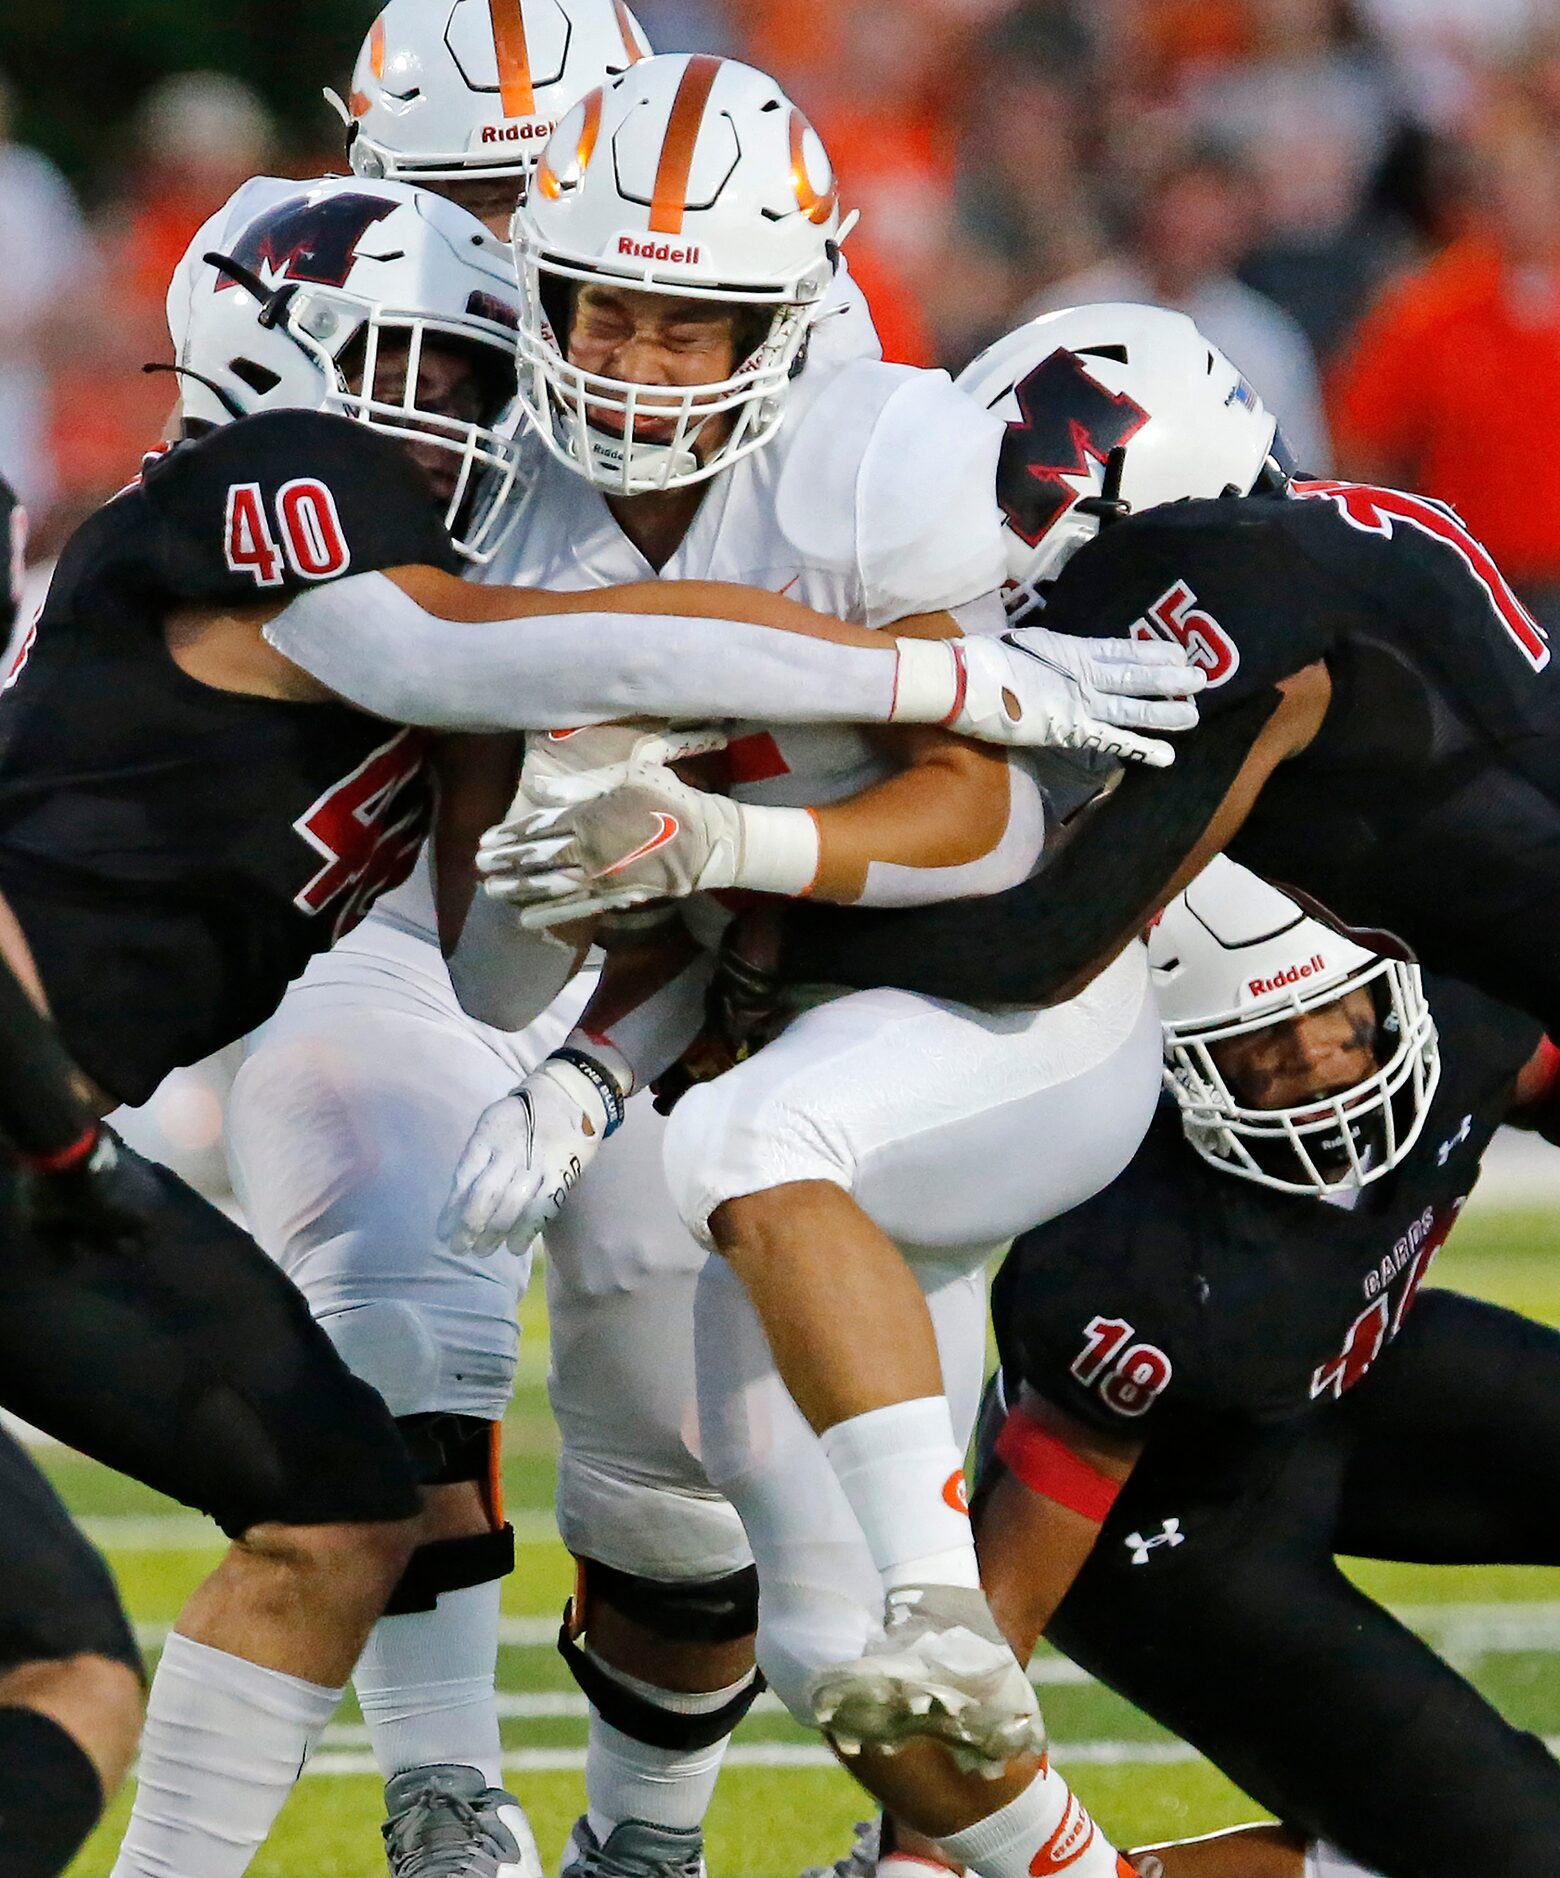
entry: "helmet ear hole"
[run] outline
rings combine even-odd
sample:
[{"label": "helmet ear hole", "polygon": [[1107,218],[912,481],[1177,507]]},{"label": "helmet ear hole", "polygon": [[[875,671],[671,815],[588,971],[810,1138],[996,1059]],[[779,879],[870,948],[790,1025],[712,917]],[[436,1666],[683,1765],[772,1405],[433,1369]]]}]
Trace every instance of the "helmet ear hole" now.
[{"label": "helmet ear hole", "polygon": [[254,360],[242,357],[238,357],[229,361],[229,369],[233,375],[262,395],[274,389],[280,382],[280,376],[276,372]]}]

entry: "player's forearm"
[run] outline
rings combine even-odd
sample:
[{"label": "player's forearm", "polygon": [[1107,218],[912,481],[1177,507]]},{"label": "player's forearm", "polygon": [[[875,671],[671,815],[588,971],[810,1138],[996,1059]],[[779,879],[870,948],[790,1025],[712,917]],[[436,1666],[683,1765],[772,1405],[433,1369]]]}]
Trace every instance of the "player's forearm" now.
[{"label": "player's forearm", "polygon": [[614,945],[595,990],[568,1042],[601,1060],[614,1074],[625,1094],[646,1087],[682,1056],[704,1025],[706,995],[714,958],[694,942],[679,921],[673,921],[637,943]]},{"label": "player's forearm", "polygon": [[393,721],[453,729],[566,728],[636,716],[884,723],[892,717],[899,664],[893,645],[861,632],[861,643],[707,617],[607,611],[593,595],[590,611],[579,608],[576,596],[555,596],[556,614],[527,613],[475,621],[436,616],[380,573],[349,577],[296,596],[263,628],[267,641],[287,660],[354,705]]},{"label": "player's forearm", "polygon": [[[449,592],[482,596],[486,591],[419,568],[413,591],[378,571],[352,576],[295,595],[263,626],[264,639],[285,661],[339,698],[391,721],[452,730],[557,729],[643,716],[688,720],[744,718],[787,723],[938,723],[955,720],[967,697],[968,672],[945,646],[898,640],[833,621],[754,590],[700,586],[694,604],[709,609],[726,602],[765,619],[764,625],[710,611],[686,614],[630,610],[692,591],[674,583],[588,595],[523,595],[524,609],[483,618],[458,610]],[[995,742],[1045,741],[1047,737],[998,726]],[[432,580],[442,580],[434,612],[427,602]]]},{"label": "player's forearm", "polygon": [[523,1029],[541,1015],[581,968],[589,938],[568,927],[541,932],[522,928],[514,911],[479,892],[474,895],[455,946],[448,959],[449,977],[463,1011],[478,1021],[508,1032]]},{"label": "player's forearm", "polygon": [[903,906],[998,893],[1026,878],[1038,862],[1044,841],[1044,812],[1039,790],[1026,763],[949,739],[911,767],[843,802],[815,809],[820,861],[810,897],[842,904]]},{"label": "player's forearm", "polygon": [[0,1130],[13,1146],[37,1165],[62,1168],[86,1154],[97,1136],[98,1117],[89,1086],[63,1046],[40,1001],[7,962],[0,960]]}]

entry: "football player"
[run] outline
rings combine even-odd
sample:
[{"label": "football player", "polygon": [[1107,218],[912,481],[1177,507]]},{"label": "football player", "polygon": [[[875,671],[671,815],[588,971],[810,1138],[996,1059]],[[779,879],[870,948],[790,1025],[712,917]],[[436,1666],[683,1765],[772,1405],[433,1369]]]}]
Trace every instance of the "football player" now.
[{"label": "football player", "polygon": [[[665,1145],[683,1234],[655,1212],[658,1137],[643,1100],[558,1212],[634,1088],[685,1014],[649,1006],[691,986],[696,1025],[708,960],[676,940],[655,978],[628,993],[615,966],[570,1044],[485,1116],[451,1208],[463,1244],[523,1248],[548,1226],[564,1535],[584,1564],[580,1671],[603,1724],[592,1734],[626,1763],[634,1736],[662,1749],[710,1747],[753,1688],[736,1656],[710,1657],[702,1742],[669,1721],[648,1741],[642,1710],[677,1694],[620,1647],[629,1627],[732,1643],[753,1596],[744,1547],[709,1484],[727,1489],[759,1554],[760,1662],[796,1713],[834,1716],[841,1738],[937,1730],[999,1765],[1014,1760],[1033,1726],[1033,1698],[983,1617],[958,1481],[970,1390],[981,1368],[983,1256],[1019,1224],[1092,1189],[1133,1145],[1151,1106],[1158,1038],[1141,957],[1129,957],[1086,1006],[996,1021],[911,999],[851,1000],[808,1015],[719,1087],[729,1108],[675,1117]],[[867,362],[795,372],[832,258],[833,180],[822,145],[770,79],[727,61],[679,57],[647,61],[562,122],[514,227],[524,287],[521,395],[546,454],[527,481],[517,528],[492,570],[526,584],[589,586],[657,570],[762,580],[832,612],[905,631],[1000,628],[1000,531],[990,494],[1000,433],[935,375]],[[1033,864],[1040,806],[1029,774],[932,739],[891,753],[856,735],[790,734],[760,722],[735,727],[724,770],[738,803],[681,787],[636,804],[605,897],[630,902],[701,887],[887,901],[984,892]],[[1028,1863],[1062,1824],[1067,1789],[1028,1760],[1008,1775],[1010,1793],[971,1776],[937,1816],[949,1834],[977,1827],[981,1854]],[[688,1403],[667,1356],[687,1348],[691,1284],[712,1242],[728,1257],[700,1280],[709,1312],[700,1386],[750,1395],[756,1429],[733,1408],[701,1414],[704,1471],[688,1451]],[[1011,1176],[972,1194],[966,1143],[983,1124],[1048,1141],[1051,1153],[1000,1156]],[[864,1722],[808,1680],[877,1641],[886,1590],[896,1642],[862,1671]],[[574,1837],[582,1870],[617,1870],[623,1820],[594,1798]],[[532,753],[531,782],[579,785],[584,737]],[[662,1843],[692,1859],[714,1761],[706,1754],[687,1779],[689,1818]],[[894,1769],[917,1765],[959,1787],[941,1752],[919,1744]],[[740,1241],[710,1223],[762,1188]],[[623,869],[624,851],[660,828],[640,857],[656,869]],[[928,1676],[937,1683],[938,1713],[912,1713]],[[950,1631],[971,1659],[955,1671],[941,1661]],[[694,835],[717,841],[723,858],[687,858]],[[639,1751],[646,1807],[657,1763]]]},{"label": "football player", "polygon": [[[0,1431],[0,1817],[4,1823],[6,1865],[21,1878],[53,1878],[65,1869],[125,1775],[139,1734],[142,1689],[139,1653],[110,1575],[18,1442]],[[114,1152],[84,1096],[79,1073],[41,1012],[36,982],[25,982],[25,958],[12,929],[0,922],[0,1131],[6,1143],[0,1173],[0,1307],[12,1308],[4,1292],[14,1241],[29,1237],[64,1265],[81,1242],[107,1245],[132,1258],[137,1247],[137,1219],[116,1176]],[[27,521],[9,486],[0,478],[0,539],[8,543],[7,578],[0,586],[0,638],[9,637],[19,603]]]},{"label": "football player", "polygon": [[1024,1655],[1042,1632],[1096,1676],[1200,1749],[1284,1824],[1136,1857],[1163,1878],[1445,1878],[1468,1871],[1515,1878],[1550,1866],[1560,1837],[1560,1771],[1541,1740],[1512,1727],[1449,1665],[1338,1571],[1334,1555],[1452,1563],[1560,1563],[1554,1467],[1560,1336],[1506,1310],[1424,1285],[1502,1120],[1555,1132],[1558,1056],[1534,1021],[1449,978],[1428,979],[1429,1007],[1415,966],[1370,953],[1231,861],[1218,859],[1166,910],[1149,943],[1163,1017],[1166,1100],[1132,1166],[1097,1197],[1018,1239],[992,1294],[1006,1403],[990,1412],[975,1510],[984,1578],[1004,1626]]},{"label": "football player", "polygon": [[[492,551],[516,451],[495,422],[510,397],[514,308],[505,253],[464,210],[406,184],[317,183],[260,218],[253,268],[233,254],[199,316],[205,336],[186,372],[187,421],[207,433],[172,450],[77,532],[0,703],[0,887],[17,915],[63,1038],[108,1103],[141,1100],[171,1067],[207,1055],[269,1015],[287,982],[411,866],[429,818],[428,777],[411,721],[447,729],[588,721],[642,705],[663,715],[754,709],[778,682],[803,716],[884,718],[956,705],[957,671],[971,673],[975,715],[999,738],[1085,734],[1092,689],[1013,667],[1002,648],[883,650],[877,638],[770,595],[687,585],[578,601],[467,587],[454,570]],[[101,1347],[113,1310],[64,1312],[41,1295],[28,1317],[57,1322],[50,1350],[17,1352],[6,1368],[6,1398],[39,1425],[214,1514],[241,1542],[187,1611],[158,1669],[122,1874],[174,1869],[213,1878],[243,1869],[334,1704],[369,1627],[404,1570],[419,1502],[402,1445],[377,1396],[344,1368],[288,1283],[227,1220],[167,1175],[151,1171],[165,1223],[153,1242],[165,1284]],[[488,745],[441,748],[441,811],[457,863],[444,877],[458,924],[462,854],[513,782]],[[430,1478],[470,1457],[435,1427],[420,1459]],[[76,1365],[96,1384],[90,1401],[59,1401],[59,1376]],[[918,680],[926,650],[940,657],[944,697]],[[674,623],[646,604],[694,609]],[[765,650],[743,663],[744,633]]]},{"label": "football player", "polygon": [[[505,1824],[494,1686],[499,1578],[510,1555],[486,1488],[492,1438],[508,1397],[515,1355],[514,1305],[527,1273],[518,1260],[476,1270],[441,1247],[433,1226],[451,1167],[481,1110],[562,1041],[589,987],[584,980],[523,1033],[512,1029],[536,1005],[492,1007],[493,1027],[467,1018],[458,1008],[438,946],[431,881],[421,861],[405,884],[382,898],[352,935],[314,963],[250,1044],[227,1111],[230,1161],[256,1236],[300,1285],[351,1368],[377,1385],[402,1418],[457,1417],[463,1435],[448,1478],[430,1486],[429,1574],[376,1629],[354,1681],[388,1788],[388,1843],[393,1867],[436,1856],[450,1872],[506,1871],[525,1835]],[[433,7],[393,0],[364,41],[347,107],[351,165],[368,187],[382,174],[465,202],[503,233],[551,124],[593,84],[618,75],[645,52],[643,36],[619,0],[459,0]],[[291,182],[257,178],[196,236],[170,287],[167,312],[178,358],[253,401],[206,339],[191,347],[192,315],[231,290],[210,254],[235,256],[274,285],[320,273],[318,216]],[[808,343],[812,359],[878,354],[866,306],[841,262],[832,271]],[[646,1787],[618,1785],[613,1820],[646,1814]],[[221,419],[207,392],[187,379],[190,410]],[[411,666],[404,643],[378,653],[391,671]],[[678,1257],[687,1263],[687,1240],[667,1209]],[[462,1582],[435,1585],[431,1561]],[[593,1754],[597,1789],[609,1756]],[[713,1776],[711,1747],[693,1755]],[[533,975],[554,974],[555,949]]]},{"label": "football player", "polygon": [[[1560,888],[1560,682],[1548,640],[1485,551],[1446,505],[1409,493],[1290,475],[1261,404],[1183,316],[1151,308],[1092,307],[1041,318],[1000,342],[966,371],[966,390],[1009,420],[1001,481],[1016,601],[1043,600],[1046,628],[1177,640],[1195,655],[1208,677],[1202,734],[1189,742],[1172,778],[1129,777],[1053,868],[974,913],[954,905],[846,919],[821,909],[799,915],[786,966],[800,977],[901,985],[969,999],[1042,997],[1086,977],[1220,847],[1363,929],[1388,929],[1427,963],[1526,1009],[1552,1028],[1560,1021]],[[1247,443],[1230,457],[1210,446],[1239,429]]]},{"label": "football player", "polygon": [[[434,1227],[452,1168],[480,1113],[563,1041],[590,988],[583,976],[550,1011],[519,1032],[473,1020],[459,1008],[441,952],[427,863],[378,901],[355,932],[312,964],[248,1046],[226,1115],[229,1161],[252,1231],[297,1283],[350,1366],[382,1391],[400,1416],[463,1416],[472,1478],[429,1487],[446,1539],[464,1544],[466,1585],[433,1591],[381,1620],[353,1678],[386,1786],[391,1867],[438,1854],[440,1868],[476,1875],[505,1867],[496,1673],[500,1574],[509,1568],[509,1540],[493,1530],[487,1494],[488,1450],[509,1397],[516,1351],[515,1302],[528,1280],[528,1261],[506,1259],[479,1269],[442,1246]],[[364,40],[343,111],[353,172],[422,185],[463,204],[503,239],[553,124],[593,86],[616,77],[649,49],[622,0],[392,0]],[[205,225],[176,271],[168,296],[170,331],[182,359],[193,302],[218,279],[204,255],[225,250],[267,208],[298,194],[295,182],[256,178]],[[842,266],[830,282],[827,315],[815,328],[820,352],[878,354],[862,296]],[[623,1816],[648,1817],[637,1793]]]}]

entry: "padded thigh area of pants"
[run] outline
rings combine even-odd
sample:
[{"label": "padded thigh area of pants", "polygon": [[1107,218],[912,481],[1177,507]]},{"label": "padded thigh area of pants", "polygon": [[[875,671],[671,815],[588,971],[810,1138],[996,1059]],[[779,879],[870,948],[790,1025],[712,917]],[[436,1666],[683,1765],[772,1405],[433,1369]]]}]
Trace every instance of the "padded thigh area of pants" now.
[{"label": "padded thigh area of pants", "polygon": [[8,1405],[30,1422],[109,1465],[213,1516],[232,1535],[260,1522],[310,1524],[401,1519],[417,1510],[411,1463],[382,1400],[347,1370],[292,1285],[239,1227],[169,1172],[121,1148],[128,1176],[137,1181],[152,1227],[146,1249],[134,1258],[88,1251],[69,1261],[21,1241],[0,1262],[0,1354]]},{"label": "padded thigh area of pants", "polygon": [[141,1674],[141,1659],[113,1582],[102,1559],[75,1526],[44,1476],[10,1436],[0,1432],[0,1674],[23,1664],[85,1654],[101,1655],[122,1662]]}]

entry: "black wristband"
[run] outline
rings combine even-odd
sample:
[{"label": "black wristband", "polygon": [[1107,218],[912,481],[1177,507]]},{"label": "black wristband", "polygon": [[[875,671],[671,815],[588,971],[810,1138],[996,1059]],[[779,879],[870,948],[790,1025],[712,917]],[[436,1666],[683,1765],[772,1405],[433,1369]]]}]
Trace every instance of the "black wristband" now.
[{"label": "black wristband", "polygon": [[566,1062],[586,1077],[601,1095],[607,1114],[606,1136],[610,1136],[622,1124],[626,1109],[625,1099],[615,1079],[599,1064],[585,1053],[566,1045],[551,1053],[550,1059]]}]

